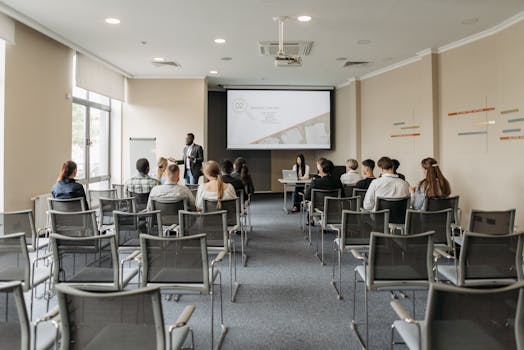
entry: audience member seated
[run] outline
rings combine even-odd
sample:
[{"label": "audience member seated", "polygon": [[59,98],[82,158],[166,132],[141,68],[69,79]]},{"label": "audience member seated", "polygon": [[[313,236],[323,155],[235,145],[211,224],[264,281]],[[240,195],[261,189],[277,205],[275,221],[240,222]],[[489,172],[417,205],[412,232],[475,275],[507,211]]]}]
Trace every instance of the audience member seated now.
[{"label": "audience member seated", "polygon": [[311,189],[334,190],[341,189],[341,195],[344,195],[344,191],[343,186],[339,178],[332,175],[334,167],[333,163],[329,160],[325,159],[321,161],[319,172],[320,172],[320,178],[316,178],[312,180],[311,185],[306,189],[305,196],[306,201],[311,199]]},{"label": "audience member seated", "polygon": [[53,198],[61,199],[84,198],[85,203],[85,207],[87,210],[88,205],[84,188],[82,185],[76,182],[75,178],[77,174],[77,164],[73,161],[70,160],[63,163],[56,183],[52,186],[51,193]]},{"label": "audience member seated", "polygon": [[410,194],[409,185],[405,180],[400,179],[398,175],[394,174],[393,165],[393,161],[387,157],[381,157],[378,162],[378,166],[381,171],[381,177],[372,181],[366,193],[363,205],[363,208],[367,210],[375,210],[376,197],[399,198],[405,197]]},{"label": "audience member seated", "polygon": [[239,178],[242,182],[244,186],[245,192],[247,194],[253,194],[255,191],[253,181],[248,169],[246,160],[242,157],[238,157],[234,162],[234,171],[231,175],[232,177]]},{"label": "audience member seated", "polygon": [[162,157],[160,157],[157,163],[157,179],[161,184],[165,184],[167,180],[166,177],[166,170],[168,165],[168,161],[166,158]]},{"label": "audience member seated", "polygon": [[[348,159],[346,163],[346,168],[347,172],[341,175],[340,179],[343,185],[354,185],[362,179],[361,173],[357,171],[358,167],[358,162],[354,159]],[[346,194],[346,196],[351,196],[351,194]]]},{"label": "audience member seated", "polygon": [[233,164],[230,160],[226,159],[220,163],[221,173],[222,179],[224,183],[227,183],[232,185],[236,191],[242,190],[244,193],[244,195],[248,195],[245,191],[244,185],[241,179],[240,178],[231,176],[231,175],[233,171]]},{"label": "audience member seated", "polygon": [[403,180],[405,180],[405,176],[402,174],[397,172],[398,167],[399,169],[400,163],[397,159],[392,159],[393,164],[394,174],[398,175],[399,178]]},{"label": "audience member seated", "polygon": [[132,192],[142,194],[150,193],[153,187],[157,186],[159,183],[158,179],[153,178],[148,175],[150,169],[148,160],[144,158],[141,158],[136,161],[136,168],[139,173],[132,177],[125,182],[125,193]]},{"label": "audience member seated", "polygon": [[[292,169],[292,170],[296,172],[297,178],[299,180],[305,180],[309,179],[310,166],[305,163],[305,158],[303,154],[299,154],[296,159],[296,162]],[[296,184],[293,194],[293,205],[292,212],[298,212],[300,203],[300,199],[299,192],[304,192],[304,185],[300,184]]]},{"label": "audience member seated", "polygon": [[442,173],[435,158],[426,158],[422,160],[421,164],[424,175],[424,179],[420,181],[418,185],[410,188],[412,204],[412,208],[419,210],[423,208],[425,199],[428,198],[444,198],[450,196],[450,187],[449,183]]},{"label": "audience member seated", "polygon": [[152,210],[152,206],[151,199],[158,200],[182,200],[180,199],[186,200],[191,210],[195,210],[195,199],[189,188],[183,185],[178,183],[180,179],[180,172],[179,168],[177,164],[172,164],[167,167],[166,183],[153,187],[149,195],[147,207],[148,210]]},{"label": "audience member seated", "polygon": [[204,183],[198,187],[196,198],[196,206],[198,210],[203,210],[203,200],[217,200],[217,207],[220,208],[222,199],[223,200],[233,199],[237,197],[234,187],[230,184],[224,183],[220,174],[220,169],[218,163],[214,161],[207,161],[204,166],[204,175],[209,182]]},{"label": "audience member seated", "polygon": [[[371,159],[367,159],[362,162],[362,170],[365,177],[361,180],[356,183],[355,188],[362,189],[368,189],[372,181],[376,179],[373,172],[375,167],[375,162]],[[349,198],[352,194],[346,194]]]}]

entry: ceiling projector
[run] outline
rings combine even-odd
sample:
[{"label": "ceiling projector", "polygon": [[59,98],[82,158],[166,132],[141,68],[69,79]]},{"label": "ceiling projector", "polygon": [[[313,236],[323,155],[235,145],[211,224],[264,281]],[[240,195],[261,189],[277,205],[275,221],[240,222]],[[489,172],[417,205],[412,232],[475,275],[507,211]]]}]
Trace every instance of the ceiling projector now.
[{"label": "ceiling projector", "polygon": [[284,56],[282,56],[279,55],[275,57],[274,62],[275,67],[300,67],[302,66],[302,62],[301,57],[296,57],[282,55]]}]

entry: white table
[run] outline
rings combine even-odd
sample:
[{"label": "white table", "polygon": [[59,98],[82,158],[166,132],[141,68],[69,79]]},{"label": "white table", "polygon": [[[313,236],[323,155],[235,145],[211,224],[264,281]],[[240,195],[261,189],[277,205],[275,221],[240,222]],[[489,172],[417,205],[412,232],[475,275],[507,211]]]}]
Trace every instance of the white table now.
[{"label": "white table", "polygon": [[303,180],[290,180],[278,179],[279,182],[283,184],[284,190],[284,200],[283,209],[287,214],[289,211],[287,208],[287,193],[289,188],[293,188],[297,185],[303,185],[311,183],[311,179]]}]

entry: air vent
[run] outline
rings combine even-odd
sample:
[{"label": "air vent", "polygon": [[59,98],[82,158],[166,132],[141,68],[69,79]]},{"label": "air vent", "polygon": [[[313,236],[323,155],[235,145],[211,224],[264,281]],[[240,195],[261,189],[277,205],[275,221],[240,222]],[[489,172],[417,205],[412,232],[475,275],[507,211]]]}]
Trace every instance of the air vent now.
[{"label": "air vent", "polygon": [[[305,56],[309,55],[312,47],[313,43],[312,41],[284,41],[284,51],[286,55],[293,56]],[[259,53],[264,56],[275,56],[278,52],[278,41],[259,41],[258,43]]]},{"label": "air vent", "polygon": [[160,67],[169,66],[177,68],[181,68],[181,65],[174,61],[169,61],[159,62],[153,61],[152,64],[156,67]]},{"label": "air vent", "polygon": [[348,67],[352,67],[365,65],[371,63],[367,61],[346,61],[343,66],[344,68]]}]

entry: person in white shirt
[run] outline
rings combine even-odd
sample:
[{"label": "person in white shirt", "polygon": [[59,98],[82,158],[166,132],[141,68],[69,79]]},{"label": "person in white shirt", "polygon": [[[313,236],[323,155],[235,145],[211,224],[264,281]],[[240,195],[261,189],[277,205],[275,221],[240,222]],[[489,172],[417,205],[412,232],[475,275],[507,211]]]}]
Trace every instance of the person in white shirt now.
[{"label": "person in white shirt", "polygon": [[203,200],[217,200],[217,208],[221,208],[221,201],[224,200],[233,199],[237,198],[234,187],[230,184],[223,182],[219,165],[216,161],[207,161],[204,166],[204,175],[208,181],[198,186],[195,204],[198,210],[203,210]]},{"label": "person in white shirt", "polygon": [[354,159],[348,159],[346,163],[346,166],[347,172],[341,175],[340,179],[343,185],[355,185],[358,181],[362,180],[362,176],[358,170],[357,172],[358,166],[358,162]]},{"label": "person in white shirt", "polygon": [[[297,178],[299,180],[305,180],[309,179],[310,166],[305,163],[305,158],[303,154],[299,154],[296,159],[296,162],[292,169],[292,170],[296,172]],[[297,184],[293,193],[293,205],[292,212],[298,212],[298,208],[300,204],[300,199],[299,192],[304,192],[304,185],[300,184]]]},{"label": "person in white shirt", "polygon": [[178,183],[180,179],[180,172],[179,168],[177,164],[172,164],[167,167],[166,172],[166,183],[164,184],[153,187],[149,195],[147,207],[148,210],[152,210],[152,206],[151,199],[170,200],[178,200],[182,199],[187,201],[188,205],[191,209],[195,209],[195,199],[193,195],[189,189],[185,186]]},{"label": "person in white shirt", "polygon": [[381,171],[382,176],[372,181],[366,193],[363,205],[363,208],[367,210],[375,210],[376,201],[376,197],[399,198],[406,197],[410,195],[409,183],[399,178],[398,175],[394,174],[393,163],[391,159],[387,157],[381,157],[377,164]]}]

